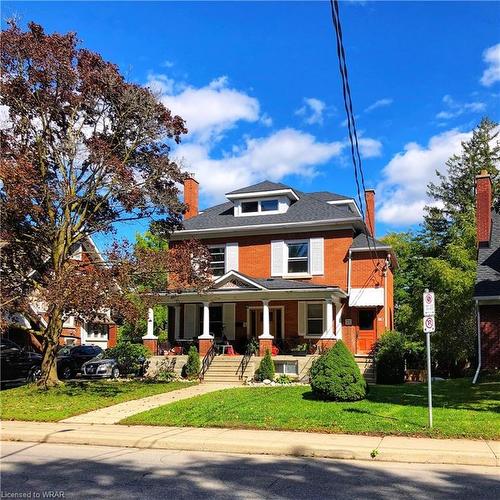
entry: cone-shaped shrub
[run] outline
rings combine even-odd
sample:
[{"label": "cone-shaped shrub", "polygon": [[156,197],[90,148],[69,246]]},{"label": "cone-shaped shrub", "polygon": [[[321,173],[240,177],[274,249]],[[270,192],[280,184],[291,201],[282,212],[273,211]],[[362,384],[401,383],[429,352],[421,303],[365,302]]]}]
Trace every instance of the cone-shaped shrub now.
[{"label": "cone-shaped shrub", "polygon": [[366,383],[355,361],[354,357],[342,341],[338,340],[334,346],[323,354],[316,360],[313,363],[310,370],[310,381],[313,392],[321,399],[340,401],[355,401],[363,399],[366,394]]},{"label": "cone-shaped shrub", "polygon": [[272,381],[275,375],[275,370],[274,363],[270,353],[267,349],[265,355],[261,361],[258,370],[258,377],[260,381],[268,379]]},{"label": "cone-shaped shrub", "polygon": [[188,352],[188,359],[185,365],[185,376],[189,379],[193,379],[197,377],[199,373],[201,367],[200,358],[197,350],[195,346],[191,346]]}]

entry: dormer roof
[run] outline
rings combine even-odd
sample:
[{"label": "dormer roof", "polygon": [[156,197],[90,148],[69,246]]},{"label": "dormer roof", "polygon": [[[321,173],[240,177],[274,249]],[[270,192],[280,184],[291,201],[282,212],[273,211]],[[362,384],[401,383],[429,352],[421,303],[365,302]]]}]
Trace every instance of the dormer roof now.
[{"label": "dormer roof", "polygon": [[281,183],[277,183],[266,180],[256,184],[249,186],[227,193],[226,192],[226,197],[231,200],[236,199],[241,199],[258,198],[266,196],[285,195],[291,200],[295,201],[299,199],[299,196],[294,189]]}]

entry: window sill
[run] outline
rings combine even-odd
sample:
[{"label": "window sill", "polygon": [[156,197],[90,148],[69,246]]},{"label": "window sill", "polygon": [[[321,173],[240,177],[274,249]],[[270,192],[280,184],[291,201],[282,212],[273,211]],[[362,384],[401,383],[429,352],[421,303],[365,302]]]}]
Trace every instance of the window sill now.
[{"label": "window sill", "polygon": [[284,274],[283,277],[285,279],[296,279],[313,278],[313,275],[312,275],[308,273],[293,273],[291,274]]}]

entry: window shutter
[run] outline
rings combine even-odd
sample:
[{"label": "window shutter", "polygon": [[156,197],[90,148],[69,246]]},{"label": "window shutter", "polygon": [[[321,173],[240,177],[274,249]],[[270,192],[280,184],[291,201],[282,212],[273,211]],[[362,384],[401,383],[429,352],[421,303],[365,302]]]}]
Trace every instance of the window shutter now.
[{"label": "window shutter", "polygon": [[276,241],[271,241],[271,276],[283,276],[284,272],[284,240],[278,240]]},{"label": "window shutter", "polygon": [[307,303],[305,302],[298,302],[298,333],[301,337],[302,336],[306,335],[307,331]]},{"label": "window shutter", "polygon": [[310,238],[310,255],[311,253],[310,262],[310,270],[312,275],[324,275],[324,238],[320,237],[321,238]]},{"label": "window shutter", "polygon": [[198,308],[196,304],[184,304],[184,338],[188,339],[198,335],[199,334],[197,326],[198,325],[197,318],[197,310]]},{"label": "window shutter", "polygon": [[223,317],[224,333],[228,339],[235,339],[235,303],[223,303]]},{"label": "window shutter", "polygon": [[238,242],[232,243],[227,243],[225,249],[225,273],[230,272],[228,271],[233,270],[238,271]]}]

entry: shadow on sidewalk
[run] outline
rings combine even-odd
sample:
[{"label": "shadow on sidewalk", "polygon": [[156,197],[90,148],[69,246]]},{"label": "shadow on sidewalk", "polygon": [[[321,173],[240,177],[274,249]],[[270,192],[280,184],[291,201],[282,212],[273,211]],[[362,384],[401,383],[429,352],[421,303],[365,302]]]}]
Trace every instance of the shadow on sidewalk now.
[{"label": "shadow on sidewalk", "polygon": [[[492,499],[500,498],[500,482],[492,478],[499,470],[492,468],[490,477],[469,471],[462,467],[453,472],[453,466],[419,466],[415,471],[409,466],[314,459],[261,456],[253,457],[207,453],[182,453],[173,451],[86,447],[46,448],[41,447],[28,458],[22,452],[12,453],[2,461],[2,498],[11,493],[62,491],[65,498],[166,498],[170,499],[187,498],[305,498],[309,499],[330,498],[352,499],[357,498],[424,498],[449,499],[473,498]],[[44,456],[44,450],[53,450],[60,458]],[[66,450],[74,458],[66,458]]]}]

